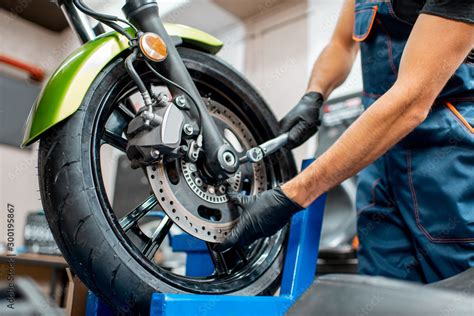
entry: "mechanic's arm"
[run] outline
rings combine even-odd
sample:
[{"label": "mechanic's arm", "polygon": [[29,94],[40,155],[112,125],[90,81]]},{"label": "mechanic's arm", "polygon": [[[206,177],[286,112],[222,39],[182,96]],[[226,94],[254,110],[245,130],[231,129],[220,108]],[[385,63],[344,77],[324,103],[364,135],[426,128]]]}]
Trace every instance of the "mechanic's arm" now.
[{"label": "mechanic's arm", "polygon": [[[224,242],[216,246],[216,250],[223,251],[235,245],[246,245],[259,238],[272,235],[287,224],[293,214],[306,207],[319,196],[331,188],[354,175],[375,160],[425,120],[434,101],[451,76],[466,57],[474,45],[474,25],[429,15],[421,14],[417,20],[404,51],[397,81],[389,91],[381,97],[341,136],[339,140],[309,167],[299,175],[279,188],[266,191],[254,196],[230,195],[231,201],[242,210],[240,220]],[[327,85],[328,92],[332,85]],[[299,114],[300,119],[306,116]]]},{"label": "mechanic's arm", "polygon": [[332,91],[345,81],[350,72],[358,52],[359,46],[356,42],[352,40],[352,33],[354,22],[354,0],[345,0],[334,32],[331,39],[317,59],[314,65],[307,92],[298,103],[283,119],[280,123],[281,128],[281,132],[289,132],[289,137],[288,148],[291,149],[299,146],[316,133],[320,124],[320,110],[323,104],[324,99],[327,99]]},{"label": "mechanic's arm", "polygon": [[425,120],[435,99],[450,78],[469,53],[474,45],[474,25],[431,15],[421,14],[417,20],[404,51],[397,81],[389,91],[381,97],[357,120],[351,126],[331,148],[302,173],[282,187],[284,193],[292,200],[305,208],[321,194],[355,174],[374,161]]},{"label": "mechanic's arm", "polygon": [[308,91],[320,92],[326,100],[332,91],[344,82],[349,75],[358,52],[359,46],[357,42],[353,41],[352,36],[354,21],[354,0],[346,0],[341,10],[339,18],[334,32],[330,41],[323,50],[315,62],[308,87]]}]

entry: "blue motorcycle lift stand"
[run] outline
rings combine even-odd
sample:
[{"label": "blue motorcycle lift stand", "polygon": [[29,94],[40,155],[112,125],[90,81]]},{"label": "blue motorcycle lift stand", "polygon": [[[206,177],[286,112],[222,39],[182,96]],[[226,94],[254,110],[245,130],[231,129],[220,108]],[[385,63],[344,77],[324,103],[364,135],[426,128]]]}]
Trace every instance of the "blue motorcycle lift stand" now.
[{"label": "blue motorcycle lift stand", "polygon": [[[314,202],[305,210],[293,216],[291,224],[279,296],[240,296],[218,295],[177,294],[153,293],[151,300],[150,315],[156,316],[215,315],[224,315],[228,316],[241,315],[284,315],[295,302],[313,282],[316,270],[324,208],[327,194],[326,193]],[[185,245],[194,245],[181,239],[186,238],[195,239],[186,235],[182,235],[176,240],[172,240],[173,250],[187,251],[187,267],[202,267],[201,272],[209,268],[210,260],[205,257],[208,248],[197,245],[191,249],[185,249]],[[87,316],[97,315],[101,316],[112,315],[109,308],[94,295],[90,293],[88,299],[86,312]],[[303,169],[307,167],[314,160],[304,160]],[[191,275],[206,275],[196,271],[191,271]]]}]

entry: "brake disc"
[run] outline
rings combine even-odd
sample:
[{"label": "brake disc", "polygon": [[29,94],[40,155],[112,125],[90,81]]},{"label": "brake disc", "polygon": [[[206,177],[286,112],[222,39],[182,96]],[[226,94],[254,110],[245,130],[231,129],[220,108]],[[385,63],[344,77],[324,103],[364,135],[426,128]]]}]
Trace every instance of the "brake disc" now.
[{"label": "brake disc", "polygon": [[[267,183],[266,171],[263,163],[241,165],[236,173],[224,183],[218,182],[206,175],[201,164],[178,159],[170,162],[161,161],[147,168],[147,175],[153,191],[161,207],[174,223],[186,232],[200,239],[210,242],[222,242],[236,223],[239,214],[236,208],[229,205],[226,190],[227,186],[231,187],[233,191],[239,192],[243,191],[247,194],[255,194],[265,190]],[[224,136],[224,140],[236,150],[239,155],[243,155],[245,151],[257,145],[256,140],[242,121],[237,115],[218,102],[208,99],[206,101],[209,112]]]}]

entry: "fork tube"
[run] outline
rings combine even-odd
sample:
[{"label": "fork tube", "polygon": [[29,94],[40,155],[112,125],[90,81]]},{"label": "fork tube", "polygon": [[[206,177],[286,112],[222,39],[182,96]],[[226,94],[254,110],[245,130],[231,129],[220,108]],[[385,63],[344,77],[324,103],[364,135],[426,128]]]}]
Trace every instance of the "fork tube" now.
[{"label": "fork tube", "polygon": [[95,38],[96,35],[88,20],[87,16],[78,10],[73,4],[71,0],[63,0],[60,5],[60,7],[64,14],[70,26],[76,35],[83,44]]},{"label": "fork tube", "polygon": [[[168,57],[162,62],[156,64],[161,73],[173,81],[176,82],[187,90],[197,102],[196,106],[200,108],[201,118],[201,127],[205,144],[203,144],[208,162],[215,162],[209,164],[210,171],[215,174],[222,174],[222,170],[216,162],[217,160],[219,148],[224,145],[223,137],[217,127],[214,121],[209,114],[200,94],[193,81],[172,40],[166,31],[160,18],[156,1],[152,0],[128,0],[122,10],[129,21],[133,24],[140,30],[144,32],[153,32],[159,35],[167,45],[168,51]],[[171,92],[178,95],[183,94],[174,87],[170,87]]]}]

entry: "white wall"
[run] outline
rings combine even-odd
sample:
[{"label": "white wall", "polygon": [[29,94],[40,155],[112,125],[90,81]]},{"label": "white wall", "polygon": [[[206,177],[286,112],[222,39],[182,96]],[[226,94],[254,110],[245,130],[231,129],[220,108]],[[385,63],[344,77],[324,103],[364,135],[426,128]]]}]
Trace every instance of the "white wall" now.
[{"label": "white wall", "polygon": [[[308,78],[310,76],[314,62],[329,41],[335,28],[344,0],[308,0],[309,21],[308,44],[309,45],[307,58],[308,66]],[[333,98],[362,91],[362,77],[360,61],[360,55],[358,55],[353,68],[347,80],[338,88],[334,90],[330,98]],[[317,145],[316,136],[306,143],[305,152],[305,157],[311,157],[316,151]]]},{"label": "white wall", "polygon": [[[273,7],[269,7],[257,15],[246,20],[245,24],[248,32],[246,54],[245,73],[266,100],[279,120],[294,106],[305,92],[307,84],[307,64],[308,44],[307,37],[309,32],[307,2],[303,1],[293,0]],[[305,147],[300,147],[294,151],[298,166],[304,157]]]},{"label": "white wall", "polygon": [[[330,39],[335,28],[344,0],[308,0],[309,6],[309,26],[308,41],[309,45],[308,60],[308,77],[312,69],[313,64],[316,58],[321,52],[326,44]],[[358,56],[351,73],[344,84],[333,92],[332,97],[336,97],[348,94],[362,91],[362,79],[360,61],[360,56]]]}]

